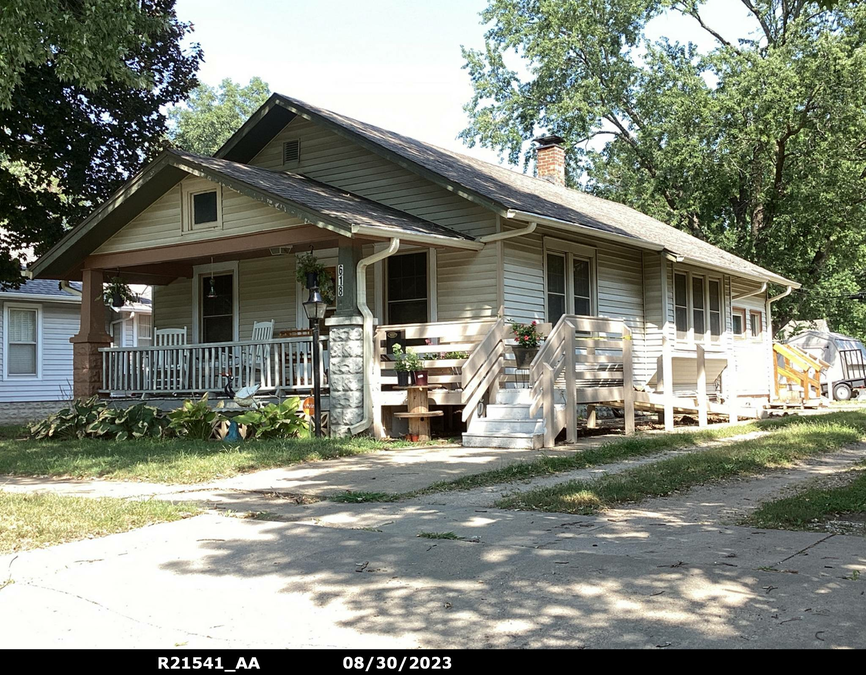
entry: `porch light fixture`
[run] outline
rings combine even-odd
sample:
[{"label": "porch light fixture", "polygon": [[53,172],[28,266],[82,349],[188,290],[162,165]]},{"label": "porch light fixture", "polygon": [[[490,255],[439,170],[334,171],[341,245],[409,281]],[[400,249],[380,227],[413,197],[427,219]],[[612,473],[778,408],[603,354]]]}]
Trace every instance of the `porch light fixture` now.
[{"label": "porch light fixture", "polygon": [[303,305],[305,313],[310,322],[313,334],[312,354],[313,358],[313,380],[314,386],[313,391],[314,405],[313,418],[314,416],[315,437],[322,437],[321,416],[321,365],[319,324],[321,319],[324,318],[327,307],[317,285],[309,289],[309,299]]},{"label": "porch light fixture", "polygon": [[206,297],[209,299],[213,299],[217,297],[217,293],[215,287],[214,271],[213,262],[213,257],[211,260],[211,264],[210,287],[208,293]]}]

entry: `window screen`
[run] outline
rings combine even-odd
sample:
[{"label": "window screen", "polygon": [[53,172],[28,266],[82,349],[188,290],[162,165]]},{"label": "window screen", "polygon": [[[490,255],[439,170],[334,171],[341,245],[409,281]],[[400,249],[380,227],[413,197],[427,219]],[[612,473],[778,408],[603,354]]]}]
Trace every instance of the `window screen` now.
[{"label": "window screen", "polygon": [[[211,276],[202,277],[201,292],[202,319],[201,336],[201,341],[206,343],[219,342],[231,342],[234,338],[233,287],[233,274],[222,274],[214,277],[213,284],[214,294],[211,293]],[[207,297],[212,294],[216,297]]]},{"label": "window screen", "polygon": [[704,278],[696,276],[692,278],[692,295],[693,317],[694,340],[703,340],[706,332],[706,318],[704,288]]},{"label": "window screen", "polygon": [[678,340],[687,338],[689,328],[688,315],[688,295],[687,277],[683,274],[674,274],[674,290],[675,320]]},{"label": "window screen", "polygon": [[210,191],[196,194],[193,195],[193,225],[215,222],[218,220],[217,203],[217,191]]},{"label": "window screen", "polygon": [[721,285],[718,280],[709,280],[708,285],[709,295],[710,333],[712,341],[718,341],[722,332],[722,312]]},{"label": "window screen", "polygon": [[387,304],[388,322],[392,324],[415,323],[423,323],[428,321],[428,297],[427,252],[395,256],[388,258],[387,271]]},{"label": "window screen", "polygon": [[574,305],[574,314],[579,315],[592,315],[591,300],[591,269],[589,260],[574,258],[573,263]]},{"label": "window screen", "polygon": [[34,376],[38,375],[38,311],[34,309],[24,309],[10,308],[8,312],[9,321],[7,345],[8,349],[8,357],[7,371],[9,375],[26,376],[24,375]]},{"label": "window screen", "polygon": [[566,312],[566,271],[565,256],[561,254],[547,253],[547,320],[555,325]]}]

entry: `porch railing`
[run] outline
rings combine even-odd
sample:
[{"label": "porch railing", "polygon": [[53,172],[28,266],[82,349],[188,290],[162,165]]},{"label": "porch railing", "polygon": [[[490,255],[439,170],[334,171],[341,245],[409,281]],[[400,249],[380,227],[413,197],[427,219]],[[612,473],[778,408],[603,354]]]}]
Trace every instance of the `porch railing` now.
[{"label": "porch railing", "polygon": [[[274,393],[303,392],[313,387],[312,337],[297,337],[263,341],[208,343],[176,346],[116,347],[101,349],[103,361],[103,392],[119,394],[191,394],[222,391],[227,381],[226,372],[230,375],[233,390],[238,391],[244,387],[260,384],[259,393]],[[327,337],[322,337],[322,382],[327,386],[329,362]]]}]

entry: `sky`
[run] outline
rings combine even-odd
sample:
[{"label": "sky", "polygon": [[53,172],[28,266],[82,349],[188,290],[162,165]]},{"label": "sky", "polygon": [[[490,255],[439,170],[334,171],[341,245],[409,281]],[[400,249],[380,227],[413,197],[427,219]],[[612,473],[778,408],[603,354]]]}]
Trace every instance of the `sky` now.
[{"label": "sky", "polygon": [[[273,90],[406,135],[498,163],[497,153],[479,148],[469,149],[456,137],[468,122],[463,107],[473,94],[459,47],[482,48],[485,29],[479,16],[487,0],[243,0],[177,0],[178,17],[194,24],[193,40],[202,44],[205,61],[200,71],[200,80],[213,86],[226,77],[245,84],[252,76],[260,76]],[[709,0],[700,14],[728,39],[742,33],[746,22],[746,11],[737,0]],[[713,41],[692,19],[678,16],[655,19],[648,28],[649,38],[664,36],[684,42],[691,41],[706,49]]]}]

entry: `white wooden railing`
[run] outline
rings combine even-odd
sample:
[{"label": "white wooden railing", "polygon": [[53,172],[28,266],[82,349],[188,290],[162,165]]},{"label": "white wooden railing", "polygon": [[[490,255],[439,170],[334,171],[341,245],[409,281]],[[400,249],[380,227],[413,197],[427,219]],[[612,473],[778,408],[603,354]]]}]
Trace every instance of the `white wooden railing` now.
[{"label": "white wooden railing", "polygon": [[[103,381],[102,392],[118,394],[168,394],[216,392],[222,391],[227,381],[224,373],[230,373],[233,390],[238,391],[243,387],[259,384],[261,393],[276,393],[311,390],[313,383],[312,337],[296,337],[261,341],[194,344],[174,346],[118,347],[100,349],[103,359]],[[328,365],[327,337],[322,337],[322,381],[327,387]]]},{"label": "white wooden railing", "polygon": [[[628,435],[634,433],[635,390],[633,383],[633,352],[631,331],[624,322],[594,317],[564,315],[556,324],[530,365],[531,415],[542,409],[545,421],[544,447],[553,447],[557,435],[565,427],[568,442],[575,442],[577,434],[577,403],[622,402],[625,413],[625,430]],[[565,406],[560,410],[556,409],[556,389],[564,390]]]}]

